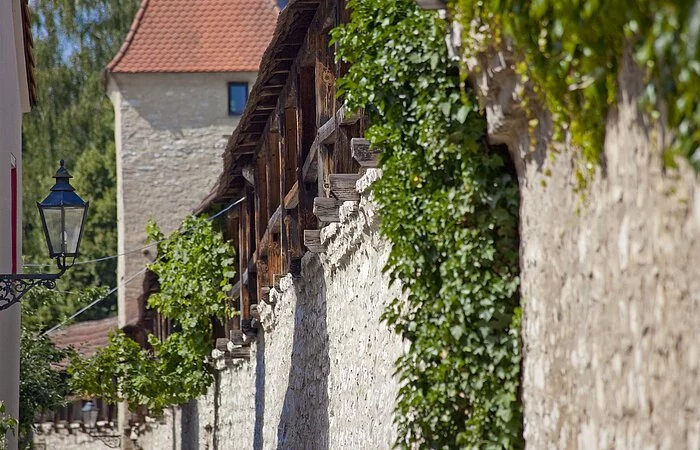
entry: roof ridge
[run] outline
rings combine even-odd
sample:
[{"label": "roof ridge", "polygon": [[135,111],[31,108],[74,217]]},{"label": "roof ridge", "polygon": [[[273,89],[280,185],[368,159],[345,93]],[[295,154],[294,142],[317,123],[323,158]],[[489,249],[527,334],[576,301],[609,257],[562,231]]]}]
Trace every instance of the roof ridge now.
[{"label": "roof ridge", "polygon": [[124,42],[115,56],[106,67],[106,71],[113,71],[125,55],[131,44],[136,33],[137,32],[149,3],[149,0],[142,0],[138,10],[132,23]]}]

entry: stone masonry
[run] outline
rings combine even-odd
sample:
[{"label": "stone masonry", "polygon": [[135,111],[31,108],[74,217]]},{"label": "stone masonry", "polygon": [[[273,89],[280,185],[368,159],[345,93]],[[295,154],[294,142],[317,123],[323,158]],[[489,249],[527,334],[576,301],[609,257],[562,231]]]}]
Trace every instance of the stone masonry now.
[{"label": "stone masonry", "polygon": [[[326,254],[307,253],[302,260],[302,273],[299,278],[285,277],[270,295],[270,303],[261,304],[261,328],[252,349],[250,360],[226,360],[220,355],[220,369],[208,395],[168,413],[164,423],[151,425],[134,443],[144,449],[267,449],[336,448],[341,449],[390,448],[397,434],[391,420],[398,384],[393,375],[395,359],[402,353],[402,343],[379,319],[385,305],[402,291],[399,285],[390,285],[382,269],[388,257],[389,247],[377,234],[377,221],[371,201],[364,197],[360,203],[347,202],[341,209],[341,223],[325,227],[321,237],[328,249]],[[365,180],[378,176],[376,171],[371,171]]]},{"label": "stone masonry", "polygon": [[467,61],[474,75],[472,79],[486,109],[490,142],[507,144],[518,171],[521,190],[521,287],[523,310],[525,436],[528,449],[700,449],[700,333],[700,184],[696,173],[681,160],[679,170],[663,168],[661,151],[667,131],[651,122],[638,108],[642,75],[628,57],[623,63],[618,104],[606,118],[607,130],[603,159],[587,189],[578,194],[575,189],[576,149],[547,142],[548,114],[540,112],[535,148],[530,148],[526,117],[519,105],[524,91],[514,73],[510,49],[501,49]]},{"label": "stone masonry", "polygon": [[[700,222],[700,182],[696,173],[681,160],[679,169],[664,168],[661,152],[668,140],[667,130],[645,117],[638,105],[643,75],[628,57],[621,64],[619,102],[606,119],[607,133],[601,162],[585,190],[577,191],[575,172],[581,163],[578,151],[563,143],[549,143],[548,113],[534,110],[540,124],[531,147],[527,118],[520,106],[526,91],[513,70],[512,50],[504,46],[466,61],[487,116],[490,142],[507,145],[518,173],[521,194],[521,300],[523,307],[523,397],[526,446],[530,449],[700,449],[700,440]],[[400,285],[391,286],[381,271],[388,255],[389,245],[379,237],[372,202],[364,193],[360,203],[345,203],[341,209],[341,223],[328,225],[321,234],[327,252],[303,256],[301,278],[285,277],[270,295],[270,304],[260,304],[261,328],[249,360],[230,361],[218,353],[219,372],[209,394],[169,413],[163,422],[149,424],[134,441],[143,449],[314,448],[390,448],[396,433],[390,419],[399,382],[392,377],[394,360],[402,353],[402,343],[378,319],[390,298],[401,295]],[[160,211],[161,205],[140,193],[132,193],[131,203],[143,203],[141,212]],[[137,181],[139,154],[118,143]],[[357,186],[361,192],[378,171],[369,171]],[[132,106],[123,106],[121,116],[133,115]]]},{"label": "stone masonry", "polygon": [[[255,78],[255,72],[225,73],[108,73],[108,93],[115,109],[118,191],[118,246],[120,254],[143,247],[146,238],[145,225],[149,219],[154,219],[166,235],[175,230],[186,216],[192,212],[211,189],[221,171],[221,157],[231,130],[237,125],[238,118],[228,115],[227,83],[234,81],[248,82],[251,87]],[[138,317],[138,298],[142,293],[143,276],[138,276],[119,290],[119,327],[130,324]],[[141,271],[155,256],[155,246],[139,251],[134,251],[118,259],[118,282],[125,282]]]}]

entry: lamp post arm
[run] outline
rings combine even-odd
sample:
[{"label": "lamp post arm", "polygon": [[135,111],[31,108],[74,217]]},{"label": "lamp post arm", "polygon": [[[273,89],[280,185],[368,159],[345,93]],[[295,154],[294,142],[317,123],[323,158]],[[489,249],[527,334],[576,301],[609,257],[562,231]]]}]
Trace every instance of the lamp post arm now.
[{"label": "lamp post arm", "polygon": [[0,311],[4,310],[16,303],[32,288],[39,285],[49,289],[55,289],[57,279],[64,274],[67,268],[64,264],[59,264],[59,272],[50,274],[0,274]]}]

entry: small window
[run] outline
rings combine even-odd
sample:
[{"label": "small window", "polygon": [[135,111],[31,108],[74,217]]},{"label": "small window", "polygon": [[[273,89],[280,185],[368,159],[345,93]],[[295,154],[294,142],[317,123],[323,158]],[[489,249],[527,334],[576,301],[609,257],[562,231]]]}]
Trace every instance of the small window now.
[{"label": "small window", "polygon": [[232,116],[238,116],[242,115],[247,101],[248,93],[248,83],[233,82],[228,84],[228,114]]}]

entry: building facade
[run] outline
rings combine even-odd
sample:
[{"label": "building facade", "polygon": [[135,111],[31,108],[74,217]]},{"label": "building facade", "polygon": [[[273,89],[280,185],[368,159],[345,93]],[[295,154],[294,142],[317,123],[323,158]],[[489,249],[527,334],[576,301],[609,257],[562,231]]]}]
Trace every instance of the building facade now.
[{"label": "building facade", "polygon": [[[22,115],[29,111],[35,100],[31,51],[31,32],[27,6],[24,0],[0,0],[0,273],[13,273],[21,271],[22,260],[21,256],[22,202],[21,188],[22,182],[21,156]],[[21,306],[16,304],[0,312],[0,401],[5,403],[7,413],[17,419],[19,411],[19,366]],[[10,449],[17,448],[16,438],[9,433],[7,437]]]}]

